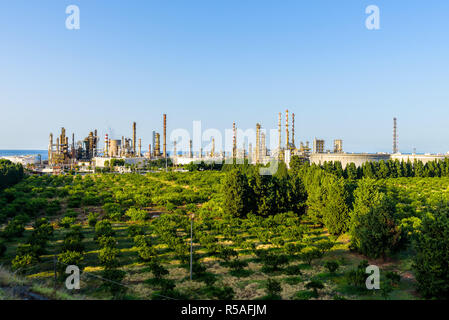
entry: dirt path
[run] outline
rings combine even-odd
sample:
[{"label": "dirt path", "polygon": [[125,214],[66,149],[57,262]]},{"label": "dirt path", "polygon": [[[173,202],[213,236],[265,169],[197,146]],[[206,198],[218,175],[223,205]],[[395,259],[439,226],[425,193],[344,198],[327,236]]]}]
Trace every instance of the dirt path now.
[{"label": "dirt path", "polygon": [[50,300],[50,299],[42,295],[35,293],[30,290],[30,286],[24,286],[26,285],[22,286],[10,286],[0,287],[2,289],[6,292],[8,296],[12,297],[12,299],[18,298],[22,300]]}]

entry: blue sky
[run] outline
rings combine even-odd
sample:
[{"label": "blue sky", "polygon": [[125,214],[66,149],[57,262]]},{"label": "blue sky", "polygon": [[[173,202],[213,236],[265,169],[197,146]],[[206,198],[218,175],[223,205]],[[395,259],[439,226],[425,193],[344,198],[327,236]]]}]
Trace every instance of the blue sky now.
[{"label": "blue sky", "polygon": [[[180,128],[192,130],[192,120],[202,120],[203,129],[212,128],[223,130],[236,121],[239,128],[253,128],[258,121],[267,129],[277,127],[277,114],[288,109],[296,114],[296,141],[324,138],[329,149],[333,139],[344,139],[344,151],[353,152],[391,151],[392,141],[392,117],[398,117],[400,152],[449,152],[449,89],[448,1],[397,1],[315,0],[306,1],[226,0],[168,0],[164,1],[48,0],[43,1],[1,0],[0,8],[0,149],[46,149],[49,131],[57,134],[62,126],[81,139],[97,128],[102,138],[106,132],[115,137],[131,136],[131,122],[135,121],[144,146],[151,142],[151,130],[161,131],[162,114],[167,113],[169,130]],[[380,30],[368,30],[365,26],[365,8],[372,3],[380,8]],[[80,30],[65,29],[66,7],[72,3],[80,7]]]}]

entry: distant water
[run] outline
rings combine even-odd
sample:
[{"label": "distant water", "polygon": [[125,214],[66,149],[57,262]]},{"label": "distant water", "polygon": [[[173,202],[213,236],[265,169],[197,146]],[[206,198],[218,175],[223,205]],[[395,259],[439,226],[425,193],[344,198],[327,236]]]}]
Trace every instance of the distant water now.
[{"label": "distant water", "polygon": [[7,156],[15,156],[36,155],[40,154],[42,160],[47,160],[48,158],[48,150],[0,150],[0,157]]}]

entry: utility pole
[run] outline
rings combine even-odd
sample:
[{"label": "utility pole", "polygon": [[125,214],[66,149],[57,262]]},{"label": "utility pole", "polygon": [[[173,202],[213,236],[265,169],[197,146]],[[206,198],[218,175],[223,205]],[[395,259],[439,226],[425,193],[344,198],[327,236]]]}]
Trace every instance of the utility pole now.
[{"label": "utility pole", "polygon": [[193,258],[193,221],[194,215],[192,212],[191,217],[191,236],[190,253],[190,280],[192,280]]}]

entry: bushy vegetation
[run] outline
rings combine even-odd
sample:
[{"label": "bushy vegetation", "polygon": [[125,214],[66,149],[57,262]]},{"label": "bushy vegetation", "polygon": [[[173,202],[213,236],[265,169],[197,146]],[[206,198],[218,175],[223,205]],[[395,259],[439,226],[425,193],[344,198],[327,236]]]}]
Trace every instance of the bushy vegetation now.
[{"label": "bushy vegetation", "polygon": [[0,159],[0,190],[2,190],[17,183],[22,179],[24,175],[24,171],[22,165],[20,164],[15,164],[8,160],[4,159]]},{"label": "bushy vegetation", "polygon": [[[448,201],[449,178],[443,177],[404,177],[412,172],[405,166],[399,175],[396,163],[388,164],[388,174],[383,164],[367,165],[358,170],[350,166],[343,170],[339,164],[309,165],[293,158],[294,165],[289,171],[281,165],[274,176],[259,175],[260,166],[234,165],[190,167],[187,173],[164,172],[143,174],[101,174],[28,177],[0,191],[0,262],[29,275],[44,277],[52,274],[54,254],[58,258],[60,276],[64,276],[64,265],[75,264],[101,278],[90,277],[87,293],[109,298],[144,298],[271,299],[315,299],[373,297],[385,298],[394,295],[408,283],[391,270],[383,272],[389,283],[381,295],[376,296],[364,289],[366,264],[348,248],[369,259],[389,259],[397,269],[414,263],[413,271],[416,278],[416,287],[423,297],[447,298],[447,214],[448,210],[440,204]],[[190,282],[190,232],[193,212],[193,274]],[[437,176],[443,175],[445,163],[440,163],[439,167],[423,166],[423,172],[440,172]],[[397,173],[393,178],[393,167]]]}]

